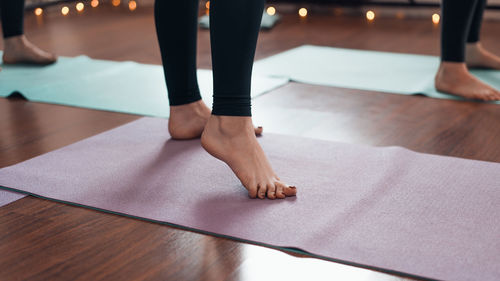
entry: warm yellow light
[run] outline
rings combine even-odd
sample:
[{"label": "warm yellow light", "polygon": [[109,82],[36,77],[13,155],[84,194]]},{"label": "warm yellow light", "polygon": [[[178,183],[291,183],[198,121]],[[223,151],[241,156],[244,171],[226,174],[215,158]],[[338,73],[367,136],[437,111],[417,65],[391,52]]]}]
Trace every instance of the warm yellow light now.
[{"label": "warm yellow light", "polygon": [[298,12],[301,17],[306,17],[308,12],[306,8],[300,8]]},{"label": "warm yellow light", "polygon": [[404,12],[397,12],[396,14],[396,18],[399,19],[404,19],[405,17],[405,16]]},{"label": "warm yellow light", "polygon": [[271,6],[267,8],[266,11],[268,15],[272,16],[276,14],[276,9],[272,6]]},{"label": "warm yellow light", "polygon": [[41,8],[36,8],[34,11],[35,15],[39,16],[42,15],[43,11],[43,9]]},{"label": "warm yellow light", "polygon": [[207,1],[205,5],[206,9],[209,9],[210,7],[210,1]]},{"label": "warm yellow light", "polygon": [[65,6],[63,7],[62,7],[61,12],[65,17],[69,12],[69,8],[66,6]]},{"label": "warm yellow light", "polygon": [[440,15],[438,14],[433,14],[432,17],[432,22],[437,25],[438,23],[439,25],[440,19]]},{"label": "warm yellow light", "polygon": [[97,7],[99,5],[99,1],[97,0],[92,0],[91,3],[90,3],[93,8]]},{"label": "warm yellow light", "polygon": [[370,21],[374,20],[375,18],[375,14],[374,12],[370,10],[370,12],[369,10],[366,14],[366,18]]},{"label": "warm yellow light", "polygon": [[130,2],[129,0],[128,6],[130,11],[134,11],[137,7],[137,5],[136,1],[132,0]]},{"label": "warm yellow light", "polygon": [[112,0],[112,5],[116,7],[119,6],[121,1],[119,0]]},{"label": "warm yellow light", "polygon": [[79,2],[78,4],[77,2],[76,9],[78,12],[82,12],[84,9],[84,4],[81,2]]}]

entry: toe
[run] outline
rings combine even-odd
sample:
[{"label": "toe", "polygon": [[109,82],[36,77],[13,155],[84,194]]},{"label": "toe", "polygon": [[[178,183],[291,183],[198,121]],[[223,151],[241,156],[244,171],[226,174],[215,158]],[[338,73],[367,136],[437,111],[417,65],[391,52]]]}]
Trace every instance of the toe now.
[{"label": "toe", "polygon": [[265,184],[259,184],[258,187],[257,197],[261,199],[265,199],[266,195],[267,188]]},{"label": "toe", "polygon": [[287,186],[280,182],[276,182],[276,197],[279,199],[284,199],[286,196],[284,192],[284,190],[286,187]]},{"label": "toe", "polygon": [[276,187],[274,183],[271,183],[267,185],[267,196],[268,198],[273,200],[276,199]]},{"label": "toe", "polygon": [[260,127],[255,128],[255,135],[258,136],[262,135],[263,131],[263,127],[259,126]]},{"label": "toe", "polygon": [[249,197],[253,199],[257,197],[258,188],[257,185],[253,184],[247,187]]},{"label": "toe", "polygon": [[287,185],[285,189],[284,187],[284,192],[286,196],[296,196],[297,192],[297,190],[295,186],[289,186]]}]

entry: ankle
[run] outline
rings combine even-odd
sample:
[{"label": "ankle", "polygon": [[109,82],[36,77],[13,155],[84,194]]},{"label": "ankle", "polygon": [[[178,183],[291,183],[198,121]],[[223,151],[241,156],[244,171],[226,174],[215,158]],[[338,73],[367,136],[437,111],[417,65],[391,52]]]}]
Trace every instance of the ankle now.
[{"label": "ankle", "polygon": [[184,113],[188,113],[194,115],[206,115],[210,113],[210,109],[206,106],[202,99],[194,102],[187,104],[172,106],[170,106],[170,110],[171,114]]},{"label": "ankle", "polygon": [[220,134],[228,136],[238,136],[250,134],[249,135],[255,136],[255,134],[252,119],[251,117],[241,116],[229,116],[211,115],[209,121],[209,130],[217,130]]},{"label": "ankle", "polygon": [[20,35],[18,36],[14,36],[4,39],[4,47],[6,52],[9,51],[19,49],[19,47],[20,47],[24,46],[26,42],[26,38],[25,35]]},{"label": "ankle", "polygon": [[468,69],[465,63],[463,62],[441,62],[441,63],[438,70],[438,76],[452,76],[459,75],[468,74]]},{"label": "ankle", "polygon": [[472,43],[467,43],[466,46],[466,55],[477,54],[481,53],[484,49],[481,43],[479,42],[474,42]]}]

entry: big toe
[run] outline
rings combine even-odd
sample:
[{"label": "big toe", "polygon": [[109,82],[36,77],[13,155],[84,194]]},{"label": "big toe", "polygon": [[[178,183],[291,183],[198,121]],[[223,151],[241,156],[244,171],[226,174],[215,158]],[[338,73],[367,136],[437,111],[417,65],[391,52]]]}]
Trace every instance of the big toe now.
[{"label": "big toe", "polygon": [[295,186],[291,186],[287,185],[286,186],[283,190],[283,192],[287,197],[296,196],[297,192],[297,188]]}]

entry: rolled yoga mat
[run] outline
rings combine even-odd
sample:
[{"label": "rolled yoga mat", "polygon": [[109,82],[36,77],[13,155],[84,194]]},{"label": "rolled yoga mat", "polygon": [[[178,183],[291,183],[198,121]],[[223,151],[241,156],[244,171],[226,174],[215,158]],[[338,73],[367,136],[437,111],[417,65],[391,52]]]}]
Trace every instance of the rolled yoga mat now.
[{"label": "rolled yoga mat", "polygon": [[500,280],[500,274],[500,164],[417,153],[398,147],[372,147],[346,144],[296,137],[268,134],[258,138],[277,173],[284,181],[298,185],[298,196],[279,201],[250,199],[238,180],[224,163],[212,157],[201,148],[199,140],[179,141],[170,139],[166,129],[166,119],[143,118],[63,148],[0,170],[0,185],[6,189],[18,191],[53,200],[166,224],[278,248],[294,248],[339,262],[391,272],[434,279],[455,280]]},{"label": "rolled yoga mat", "polygon": [[[162,67],[157,65],[150,65],[133,62],[118,62],[92,59],[85,56],[71,57],[60,57],[57,63],[49,66],[5,65],[0,73],[0,96],[5,97],[18,92],[31,101],[59,104],[95,109],[128,113],[150,116],[167,117],[169,113],[167,91]],[[252,82],[252,98],[262,94],[288,83],[288,78],[272,78],[254,75]],[[198,80],[203,99],[211,108],[213,87],[212,74],[211,70],[198,70]]]},{"label": "rolled yoga mat", "polygon": [[[293,81],[310,84],[357,89],[409,95],[420,94],[435,98],[463,100],[459,97],[438,92],[434,86],[434,77],[437,71],[440,61],[439,57],[371,51],[367,51],[317,46],[304,45],[259,61],[255,63],[254,72],[260,75],[275,77],[288,78]],[[500,71],[488,70],[471,70],[474,75],[485,82],[500,90]]]}]

